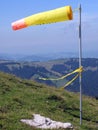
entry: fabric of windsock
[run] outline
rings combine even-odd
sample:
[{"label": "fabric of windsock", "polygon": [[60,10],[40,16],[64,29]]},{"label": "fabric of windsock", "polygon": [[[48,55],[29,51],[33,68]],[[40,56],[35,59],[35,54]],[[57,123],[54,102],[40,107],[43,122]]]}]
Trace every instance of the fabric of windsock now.
[{"label": "fabric of windsock", "polygon": [[36,25],[47,24],[51,23],[60,22],[68,20],[72,20],[73,18],[73,14],[71,6],[66,6],[52,10],[36,14],[29,16],[25,18],[19,20],[12,23],[12,29],[15,30],[16,30],[28,27],[29,26]]}]

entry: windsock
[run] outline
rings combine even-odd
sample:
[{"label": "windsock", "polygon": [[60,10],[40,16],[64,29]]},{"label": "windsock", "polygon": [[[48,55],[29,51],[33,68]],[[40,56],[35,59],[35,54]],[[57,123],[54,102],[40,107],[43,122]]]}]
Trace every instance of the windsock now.
[{"label": "windsock", "polygon": [[60,22],[68,20],[72,20],[73,18],[73,13],[71,7],[72,6],[66,6],[52,10],[36,14],[35,14],[31,16],[29,16],[25,18],[19,20],[12,23],[12,29],[15,30],[16,30],[28,27],[29,26],[36,25],[47,24],[51,23]]}]

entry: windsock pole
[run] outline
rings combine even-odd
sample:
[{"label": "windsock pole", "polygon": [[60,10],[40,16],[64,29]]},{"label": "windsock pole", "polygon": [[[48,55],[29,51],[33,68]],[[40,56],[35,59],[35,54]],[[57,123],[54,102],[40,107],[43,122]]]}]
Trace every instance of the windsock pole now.
[{"label": "windsock pole", "polygon": [[[82,46],[81,33],[81,3],[79,6],[79,67],[83,66],[82,65]],[[80,88],[80,126],[82,123],[82,73],[80,72],[79,80]]]}]

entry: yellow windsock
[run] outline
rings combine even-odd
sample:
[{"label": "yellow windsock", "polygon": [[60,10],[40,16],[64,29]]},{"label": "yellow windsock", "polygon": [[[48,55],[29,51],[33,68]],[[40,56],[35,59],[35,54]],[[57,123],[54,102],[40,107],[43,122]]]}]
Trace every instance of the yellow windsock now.
[{"label": "yellow windsock", "polygon": [[32,25],[48,24],[51,23],[60,22],[68,20],[72,20],[73,18],[73,13],[71,7],[72,6],[65,6],[60,8],[59,8],[45,12],[40,13],[32,15],[33,16],[29,16],[20,20],[16,21],[12,23],[12,29],[15,30],[21,29]]}]

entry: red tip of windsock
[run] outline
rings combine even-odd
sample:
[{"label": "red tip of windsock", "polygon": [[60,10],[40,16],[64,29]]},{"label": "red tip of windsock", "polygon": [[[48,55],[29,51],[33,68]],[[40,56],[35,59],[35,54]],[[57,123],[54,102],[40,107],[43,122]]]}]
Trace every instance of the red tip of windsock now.
[{"label": "red tip of windsock", "polygon": [[12,23],[12,29],[15,30],[21,29],[27,27],[26,23],[25,23],[24,19],[23,19],[16,21]]}]

